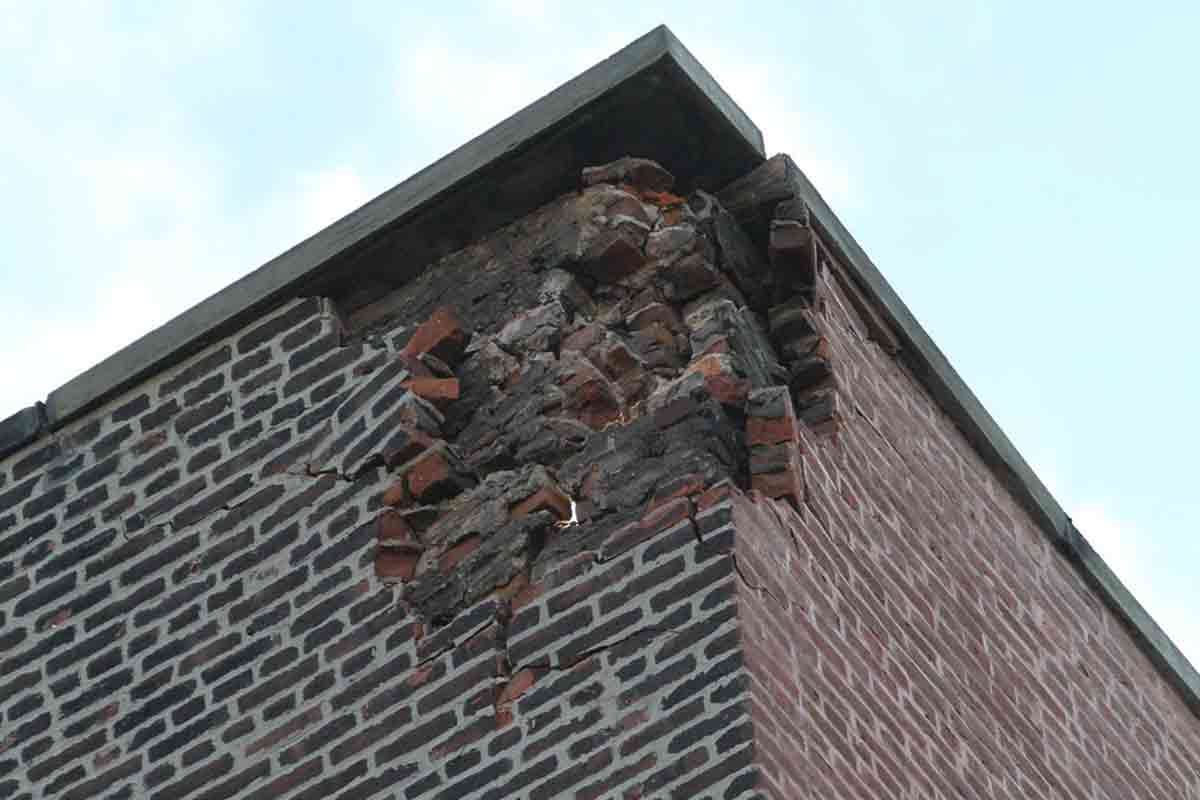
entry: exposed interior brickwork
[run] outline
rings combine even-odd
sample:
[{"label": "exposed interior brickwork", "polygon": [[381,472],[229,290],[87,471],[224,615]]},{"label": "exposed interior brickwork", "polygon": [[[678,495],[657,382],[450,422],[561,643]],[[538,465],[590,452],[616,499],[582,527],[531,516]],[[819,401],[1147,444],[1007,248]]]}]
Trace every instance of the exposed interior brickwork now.
[{"label": "exposed interior brickwork", "polygon": [[584,171],[579,189],[433,265],[410,283],[347,314],[323,298],[295,298],[0,465],[0,798],[39,798],[388,798],[1189,797],[1197,794],[1197,722],[1063,558],[1055,553],[895,357],[896,341],[825,250],[802,204],[784,200],[739,221],[706,192],[675,196],[670,175],[655,163],[631,158]]},{"label": "exposed interior brickwork", "polygon": [[[789,441],[800,453],[803,502],[771,499],[773,483],[757,495],[734,497],[735,558],[746,588],[738,599],[763,791],[775,798],[829,797],[1200,798],[1200,721],[1153,668],[1127,631],[1015,501],[922,387],[894,356],[896,346],[818,235],[803,240],[815,272],[814,292],[801,301],[808,335],[819,337],[827,371],[818,388],[797,394],[797,410],[783,409],[750,435],[751,451]],[[790,220],[795,208],[784,200],[774,216]],[[771,246],[785,223],[771,228]],[[807,412],[809,425],[790,421]]]}]

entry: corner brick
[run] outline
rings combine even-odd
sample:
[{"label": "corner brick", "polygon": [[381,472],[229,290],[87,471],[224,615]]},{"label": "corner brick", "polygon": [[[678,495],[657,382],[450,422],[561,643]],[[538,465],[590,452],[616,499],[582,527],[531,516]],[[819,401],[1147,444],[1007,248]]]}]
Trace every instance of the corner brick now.
[{"label": "corner brick", "polygon": [[382,513],[377,519],[377,541],[381,546],[415,552],[422,551],[424,547],[403,515],[395,511],[389,510]]},{"label": "corner brick", "polygon": [[437,407],[443,409],[453,402],[459,399],[460,393],[459,382],[457,378],[411,378],[402,382],[402,386]]},{"label": "corner brick", "polygon": [[374,562],[376,577],[381,580],[406,582],[412,580],[415,575],[420,559],[419,553],[407,550],[379,547],[376,552]]},{"label": "corner brick", "polygon": [[436,310],[429,319],[418,327],[402,351],[407,356],[416,357],[429,352],[448,364],[457,364],[466,346],[469,336],[454,310],[447,305]]}]

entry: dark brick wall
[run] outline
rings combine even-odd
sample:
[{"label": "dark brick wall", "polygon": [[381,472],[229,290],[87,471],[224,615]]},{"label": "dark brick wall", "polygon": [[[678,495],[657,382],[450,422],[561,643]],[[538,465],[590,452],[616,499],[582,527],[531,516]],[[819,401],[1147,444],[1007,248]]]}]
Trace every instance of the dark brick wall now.
[{"label": "dark brick wall", "polygon": [[293,301],[0,464],[0,798],[183,798],[748,797],[754,790],[745,672],[738,644],[730,508],[722,483],[740,479],[745,463],[740,403],[771,366],[770,348],[731,278],[740,241],[714,232],[715,206],[698,196],[696,210],[668,192],[671,179],[649,164],[592,176],[612,181],[566,197],[434,266],[409,286],[344,320],[326,300]]}]

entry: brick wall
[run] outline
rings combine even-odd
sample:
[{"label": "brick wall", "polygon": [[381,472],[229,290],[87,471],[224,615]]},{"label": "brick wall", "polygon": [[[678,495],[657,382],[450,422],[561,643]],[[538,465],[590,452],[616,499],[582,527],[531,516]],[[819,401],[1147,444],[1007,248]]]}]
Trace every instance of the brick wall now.
[{"label": "brick wall", "polygon": [[895,344],[813,235],[801,204],[782,202],[768,233],[741,224],[707,193],[677,197],[663,168],[634,158],[584,171],[582,188],[433,265],[403,287],[346,315],[320,298],[293,299],[0,464],[0,798],[646,798],[1062,796],[1066,797],[1197,796],[1197,722],[894,359]]},{"label": "brick wall", "polygon": [[[1130,634],[1002,486],[943,412],[894,355],[895,345],[817,235],[803,256],[814,266],[815,290],[801,299],[805,328],[827,369],[819,381],[796,393],[796,408],[783,410],[751,440],[753,450],[784,440],[799,452],[803,502],[739,496],[734,508],[735,558],[744,582],[738,601],[763,789],[773,798],[829,797],[1200,798],[1200,721],[1140,651]],[[781,243],[794,208],[779,206],[771,246]],[[799,413],[809,424],[790,422]]]},{"label": "brick wall", "polygon": [[743,464],[740,421],[717,396],[735,405],[748,389],[726,352],[696,366],[696,349],[738,341],[767,369],[770,349],[727,274],[743,241],[713,228],[720,209],[698,197],[698,210],[669,193],[672,178],[652,163],[626,162],[588,173],[589,186],[442,261],[408,286],[345,319],[326,300],[298,298],[0,463],[0,798],[366,798],[746,796],[754,790],[745,677],[737,634],[730,503],[723,488]]}]

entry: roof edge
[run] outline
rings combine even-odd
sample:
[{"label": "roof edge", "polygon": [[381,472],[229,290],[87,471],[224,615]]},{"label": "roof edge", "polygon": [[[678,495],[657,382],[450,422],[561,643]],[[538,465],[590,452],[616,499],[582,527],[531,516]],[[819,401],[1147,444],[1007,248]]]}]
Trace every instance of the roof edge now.
[{"label": "roof edge", "polygon": [[[56,429],[161,368],[193,353],[272,304],[318,284],[336,268],[362,271],[368,248],[418,216],[424,225],[436,212],[446,196],[479,186],[490,188],[504,179],[504,170],[522,170],[532,148],[546,147],[550,157],[561,157],[563,129],[573,125],[572,164],[602,137],[597,133],[613,123],[598,111],[612,111],[614,96],[626,95],[622,109],[652,109],[653,92],[669,92],[702,111],[705,143],[745,171],[764,160],[763,138],[759,129],[665,25],[660,25],[620,50],[412,176],[50,392],[45,403],[45,423],[30,433],[27,409],[0,423],[0,457],[48,430]],[[537,177],[543,203],[563,188],[561,171]],[[471,236],[478,237],[532,210],[517,207],[506,220],[492,213],[486,221],[491,230],[470,230]],[[610,160],[597,154],[590,164]],[[638,153],[656,159],[656,153]]]}]

